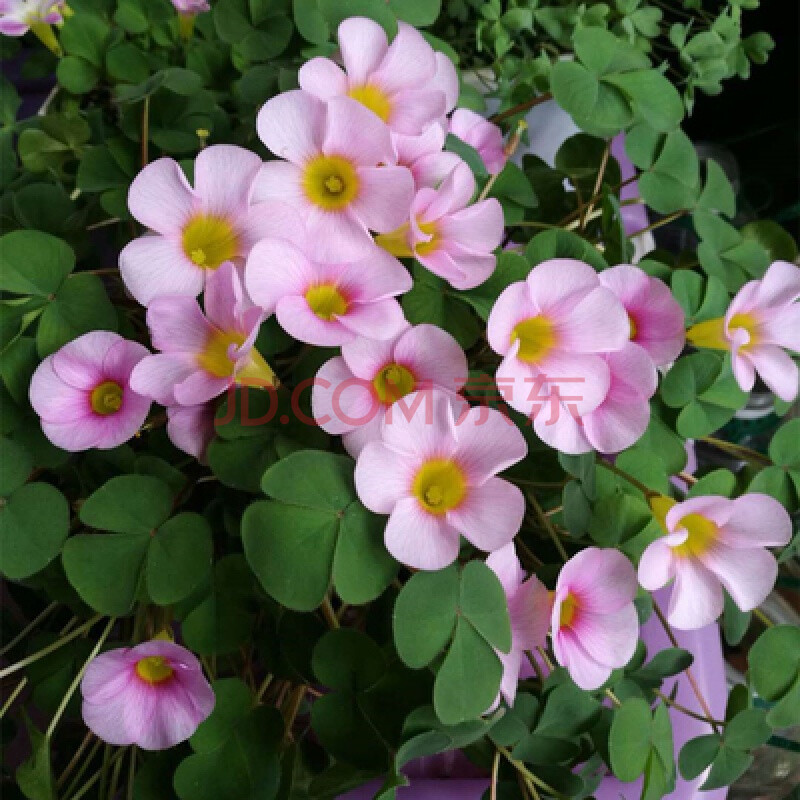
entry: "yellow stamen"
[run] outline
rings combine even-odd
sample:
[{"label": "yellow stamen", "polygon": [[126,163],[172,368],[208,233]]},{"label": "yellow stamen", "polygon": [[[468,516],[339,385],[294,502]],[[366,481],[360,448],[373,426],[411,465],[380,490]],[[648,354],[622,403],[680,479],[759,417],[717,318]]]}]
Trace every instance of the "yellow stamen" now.
[{"label": "yellow stamen", "polygon": [[113,381],[106,381],[96,386],[92,391],[90,397],[90,404],[93,412],[100,415],[105,416],[118,412],[122,405],[123,397],[123,388],[117,383]]},{"label": "yellow stamen", "polygon": [[742,350],[746,350],[758,344],[759,336],[759,325],[758,321],[752,314],[746,313],[739,313],[732,316],[728,325],[729,332],[733,334],[734,330],[743,329],[749,334],[749,341],[738,349]]},{"label": "yellow stamen", "polygon": [[415,476],[412,487],[412,492],[424,509],[433,514],[443,514],[459,505],[466,495],[466,480],[460,467],[452,461],[447,459],[431,459],[424,464]]},{"label": "yellow stamen", "polygon": [[303,189],[309,201],[315,205],[327,211],[336,211],[345,208],[357,197],[359,190],[359,179],[354,165],[347,159],[337,156],[318,156],[306,165],[302,180]]},{"label": "yellow stamen", "polygon": [[238,236],[233,226],[227,219],[218,216],[201,214],[192,218],[183,229],[182,240],[183,251],[192,262],[199,267],[211,270],[217,269],[221,264],[237,257],[240,251]]},{"label": "yellow stamen", "polygon": [[334,317],[343,315],[347,311],[348,305],[346,298],[334,285],[325,284],[310,287],[304,296],[310,308],[317,317],[326,321],[331,321]]},{"label": "yellow stamen", "polygon": [[689,533],[685,542],[672,548],[672,552],[677,556],[685,557],[702,555],[711,547],[718,537],[718,529],[715,523],[702,515],[694,513],[687,515],[680,520],[679,526],[684,528]]},{"label": "yellow stamen", "polygon": [[385,122],[388,122],[392,110],[390,98],[379,88],[373,84],[366,84],[361,86],[355,87],[349,90],[348,95],[355,100],[363,105],[374,113]]},{"label": "yellow stamen", "polygon": [[573,622],[578,610],[578,602],[576,597],[572,594],[568,594],[561,603],[559,620],[562,627],[569,627]]},{"label": "yellow stamen", "polygon": [[[232,345],[240,347],[245,340],[245,336],[239,332],[223,331],[215,331],[207,341],[204,349],[197,357],[198,366],[215,377],[222,378],[232,377],[235,369],[235,361],[230,357],[229,352]],[[236,375],[236,382],[243,384],[259,384],[276,385],[276,380],[274,372],[261,355],[254,348],[250,350],[247,364]]]},{"label": "yellow stamen", "polygon": [[687,331],[687,341],[696,347],[701,348],[729,350],[730,345],[726,336],[724,318],[716,318],[696,324]]},{"label": "yellow stamen", "polygon": [[162,683],[171,678],[174,672],[163,656],[149,656],[139,660],[135,666],[135,670],[139,678],[153,685]]},{"label": "yellow stamen", "polygon": [[556,334],[552,322],[543,316],[537,316],[522,321],[513,328],[511,335],[511,342],[519,340],[520,344],[517,356],[520,360],[527,362],[536,362],[542,359],[552,350],[556,343]]},{"label": "yellow stamen", "polygon": [[388,406],[413,391],[415,386],[415,380],[413,374],[404,366],[392,363],[384,367],[376,376],[372,382],[379,400]]}]

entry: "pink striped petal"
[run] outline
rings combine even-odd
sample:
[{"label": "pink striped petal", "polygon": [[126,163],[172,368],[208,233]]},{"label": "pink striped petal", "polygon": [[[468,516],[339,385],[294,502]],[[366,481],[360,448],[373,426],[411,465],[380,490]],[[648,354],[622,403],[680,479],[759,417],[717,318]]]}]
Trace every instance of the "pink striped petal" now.
[{"label": "pink striped petal", "polygon": [[455,434],[458,444],[458,461],[466,473],[471,484],[479,484],[525,458],[528,449],[524,437],[512,420],[499,411],[485,407],[474,407],[456,419]]},{"label": "pink striped petal", "polygon": [[717,543],[699,557],[705,567],[715,575],[728,592],[739,609],[743,611],[749,611],[758,606],[764,601],[774,586],[778,572],[776,558],[764,548],[751,548],[746,550],[739,548],[733,548],[721,543]]},{"label": "pink striped petal", "polygon": [[468,364],[464,352],[456,340],[449,333],[434,325],[422,324],[408,329],[398,339],[394,347],[394,358],[396,362],[409,368],[417,382],[428,382],[452,391],[459,391],[468,379]]},{"label": "pink striped petal", "polygon": [[674,577],[674,565],[672,549],[663,539],[657,539],[646,548],[640,559],[638,569],[638,580],[642,587],[650,591],[654,591],[663,587]]},{"label": "pink striped petal", "polygon": [[466,496],[460,505],[446,514],[447,522],[476,547],[487,552],[491,552],[512,542],[521,525],[525,511],[525,501],[521,491],[518,487],[500,478],[491,477],[479,486],[469,486]]},{"label": "pink striped petal", "polygon": [[72,423],[89,417],[91,412],[87,390],[73,387],[63,381],[54,371],[51,357],[47,357],[36,369],[32,377],[29,392],[31,404],[35,412],[42,420],[57,423]]},{"label": "pink striped petal", "polygon": [[495,574],[503,587],[506,594],[510,596],[519,589],[525,576],[513,542],[490,553],[486,560],[486,564]]},{"label": "pink striped petal", "polygon": [[558,577],[557,590],[572,592],[580,598],[580,607],[596,613],[609,613],[617,611],[627,604],[632,602],[637,590],[636,574],[629,560],[617,550],[592,547],[583,550],[572,557],[563,567]]},{"label": "pink striped petal", "polygon": [[748,352],[748,356],[759,376],[776,395],[786,402],[793,402],[797,396],[800,377],[797,365],[787,353],[780,348],[773,345],[758,345]]},{"label": "pink striped petal", "polygon": [[732,512],[729,519],[721,528],[721,541],[734,548],[751,548],[769,546],[786,546],[792,537],[791,519],[785,509],[775,498],[762,493],[750,492],[732,501]]},{"label": "pink striped petal", "polygon": [[445,97],[443,92],[433,89],[427,88],[406,88],[396,93],[392,98],[391,103],[392,109],[388,122],[393,130],[403,134],[412,135],[421,133],[437,119],[445,113],[446,105]]},{"label": "pink striped petal", "polygon": [[383,442],[391,449],[414,457],[419,461],[431,458],[451,458],[458,448],[455,430],[455,422],[462,409],[450,394],[434,389],[424,389],[413,392],[398,400],[387,410],[382,433]]},{"label": "pink striped petal", "polygon": [[173,295],[166,295],[153,299],[147,311],[147,322],[153,346],[160,351],[167,353],[176,353],[201,354],[214,330],[202,312],[196,300],[192,297]]},{"label": "pink striped petal", "polygon": [[668,621],[672,626],[681,630],[692,630],[704,627],[717,619],[723,610],[723,593],[718,578],[701,563],[692,558],[680,558],[675,560],[675,578],[667,615]]},{"label": "pink striped petal", "polygon": [[537,265],[528,276],[527,282],[532,300],[542,311],[550,313],[568,312],[586,294],[600,285],[597,274],[592,267],[585,263],[571,259],[551,259]]},{"label": "pink striped petal", "polygon": [[178,163],[170,158],[161,158],[150,163],[140,171],[130,186],[128,197],[128,207],[133,217],[146,227],[161,234],[178,234],[187,220],[197,207],[199,198],[192,189]]},{"label": "pink striped petal", "polygon": [[628,602],[625,606],[614,612],[608,613],[578,612],[574,631],[582,646],[593,660],[600,664],[611,667],[621,667],[626,665],[633,656],[638,639],[639,629],[637,612],[632,602]]},{"label": "pink striped petal", "polygon": [[[251,200],[258,207],[265,203],[282,202],[297,210],[305,210],[308,205],[308,199],[302,187],[302,168],[293,163],[280,160],[272,160],[263,164],[261,169],[254,181]],[[246,224],[245,227],[248,231],[250,226]],[[249,222],[249,216],[253,210],[247,213]]]},{"label": "pink striped petal", "polygon": [[195,161],[194,178],[195,191],[201,201],[203,209],[209,213],[226,216],[240,213],[249,204],[253,183],[262,166],[262,161],[255,153],[244,148],[231,145],[218,144],[210,146],[200,151]]},{"label": "pink striped petal", "polygon": [[148,356],[138,363],[132,372],[130,378],[130,386],[137,393],[149,398],[162,405],[167,406],[176,404],[175,391],[175,386],[183,381],[197,369],[196,361],[193,356],[181,354],[157,354]]},{"label": "pink striped petal", "polygon": [[600,664],[593,659],[582,645],[579,639],[572,631],[562,629],[554,639],[554,651],[558,660],[568,671],[570,676],[577,686],[587,691],[591,691],[600,687],[607,681],[612,671],[611,667]]},{"label": "pink striped petal", "polygon": [[343,62],[351,85],[360,85],[366,83],[371,74],[377,69],[388,49],[388,41],[384,29],[377,23],[370,19],[359,17],[351,17],[340,24],[338,31],[338,38]]},{"label": "pink striped petal", "polygon": [[[400,305],[394,298],[386,298],[364,303],[356,303],[351,306],[344,315],[338,318],[338,322],[344,330],[350,332],[355,335],[379,339],[393,339],[407,327],[407,323]],[[346,343],[351,337],[342,337],[340,344]]]},{"label": "pink striped petal", "polygon": [[372,167],[382,164],[392,164],[395,156],[389,129],[379,117],[355,100],[345,96],[336,96],[327,101],[327,122],[322,152],[346,158],[356,165]]},{"label": "pink striped petal", "polygon": [[[374,80],[387,92],[397,92],[408,87],[424,85],[433,78],[436,68],[436,64],[433,50],[415,27],[399,21],[397,32],[381,62],[379,69],[374,73]],[[440,113],[445,113],[443,107]]]},{"label": "pink striped petal", "polygon": [[404,166],[359,167],[358,174],[360,186],[359,196],[352,204],[353,211],[366,227],[380,233],[389,233],[408,221],[408,212],[414,193],[414,180],[410,171]]},{"label": "pink striped petal", "polygon": [[341,68],[330,59],[322,57],[315,57],[305,63],[298,72],[298,81],[301,89],[323,100],[327,100],[334,96],[346,94],[348,90],[348,84],[347,77]]},{"label": "pink striped petal", "polygon": [[512,333],[515,326],[521,321],[538,315],[539,311],[532,301],[528,287],[525,282],[516,282],[509,285],[499,296],[491,310],[487,323],[487,338],[493,350],[500,355],[506,355],[512,344]]},{"label": "pink striped petal", "polygon": [[92,389],[105,377],[102,371],[102,366],[111,348],[123,340],[118,334],[107,331],[92,331],[78,337],[65,345],[52,356],[53,371],[63,381],[74,388],[87,390]]},{"label": "pink striped petal", "polygon": [[278,238],[263,239],[252,250],[248,258],[245,273],[246,288],[253,301],[268,313],[272,313],[281,299],[288,294],[302,294],[314,279],[315,275],[313,266],[304,253],[294,244]]},{"label": "pink striped petal", "polygon": [[800,298],[800,268],[796,265],[789,262],[780,260],[772,263],[763,277],[758,287],[758,301],[761,306],[778,306],[794,302]]},{"label": "pink striped petal", "polygon": [[392,556],[400,562],[415,569],[432,570],[440,570],[452,563],[458,555],[459,545],[459,534],[443,517],[430,514],[422,509],[415,498],[407,497],[400,500],[393,509],[385,530],[385,545]]},{"label": "pink striped petal", "polygon": [[256,124],[258,135],[267,148],[277,157],[299,165],[321,152],[326,126],[326,107],[318,98],[301,90],[291,90],[277,95],[268,100],[258,114]]},{"label": "pink striped petal", "polygon": [[343,358],[337,357],[325,362],[317,373],[312,391],[312,412],[317,424],[327,432],[335,435],[346,433],[373,419],[381,413],[382,407],[375,396],[369,383],[354,376],[347,366]]}]

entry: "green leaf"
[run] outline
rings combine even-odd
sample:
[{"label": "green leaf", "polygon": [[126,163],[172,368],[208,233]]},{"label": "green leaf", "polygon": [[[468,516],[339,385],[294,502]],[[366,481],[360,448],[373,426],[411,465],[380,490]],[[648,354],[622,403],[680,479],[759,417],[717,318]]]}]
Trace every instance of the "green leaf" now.
[{"label": "green leaf", "polygon": [[31,746],[31,757],[18,767],[15,775],[18,787],[28,800],[56,800],[57,795],[51,765],[50,740],[36,728],[23,710],[24,718]]},{"label": "green leaf", "polygon": [[498,692],[502,675],[502,667],[498,657],[493,649],[464,617],[458,617],[452,643],[436,676],[433,697],[437,716],[444,724],[457,724],[478,717],[490,707]]},{"label": "green leaf", "polygon": [[391,10],[396,14],[397,18],[417,27],[423,27],[431,25],[437,20],[441,10],[442,0],[389,0],[388,4]]},{"label": "green leaf", "polygon": [[99,69],[103,65],[103,55],[105,50],[106,40],[111,31],[109,26],[101,17],[84,10],[66,18],[59,37],[62,46],[68,55],[80,57]]},{"label": "green leaf", "polygon": [[455,564],[436,572],[417,572],[409,580],[398,595],[393,612],[394,639],[398,654],[405,664],[413,668],[422,668],[431,662],[445,647],[453,634],[459,604],[459,574]]},{"label": "green leaf", "polygon": [[80,510],[81,522],[90,527],[120,533],[150,534],[169,517],[173,504],[172,492],[167,484],[154,477],[143,475],[123,475],[111,479],[86,499]]},{"label": "green leaf", "polygon": [[732,218],[736,211],[736,204],[734,190],[723,169],[716,161],[709,159],[706,163],[706,182],[697,203],[698,208],[718,212]]},{"label": "green leaf", "polygon": [[597,75],[605,75],[633,70],[649,68],[649,60],[640,50],[601,27],[583,27],[576,29],[573,39],[576,54],[582,63],[593,73]]},{"label": "green leaf", "polygon": [[780,625],[766,630],[752,646],[748,655],[750,678],[755,689],[762,698],[775,704],[768,713],[767,720],[772,727],[788,726],[800,717],[800,629],[790,625]]},{"label": "green leaf", "polygon": [[79,95],[88,93],[94,88],[100,77],[97,67],[84,58],[71,55],[67,55],[60,60],[56,69],[56,76],[60,85],[70,93]]},{"label": "green leaf", "polygon": [[0,237],[0,289],[20,294],[31,294],[41,296],[51,295],[57,291],[74,267],[75,261],[74,253],[68,245],[60,239],[38,231],[28,230],[17,230]]},{"label": "green leaf", "polygon": [[678,764],[681,775],[687,780],[691,781],[698,777],[712,762],[716,758],[722,743],[718,734],[707,734],[690,740],[681,748]]},{"label": "green leaf", "polygon": [[386,668],[385,660],[379,647],[369,636],[356,630],[342,628],[325,633],[315,646],[312,658],[312,667],[317,678],[323,685],[340,691],[361,692],[365,691],[375,684],[382,676]]},{"label": "green leaf", "polygon": [[647,702],[640,698],[631,698],[623,703],[621,707],[614,713],[609,740],[609,748],[613,772],[622,782],[632,782],[644,773],[651,748],[649,732],[652,724],[651,710]]},{"label": "green leaf", "polygon": [[618,88],[629,98],[638,119],[643,121],[656,131],[670,132],[679,125],[684,115],[684,108],[681,96],[674,86],[660,71],[653,69],[646,69],[637,71],[606,75],[603,80]]},{"label": "green leaf", "polygon": [[772,220],[755,220],[742,227],[740,233],[747,240],[753,240],[763,247],[768,253],[771,261],[782,260],[793,262],[797,259],[798,251],[796,242],[784,227]]},{"label": "green leaf", "polygon": [[248,686],[237,678],[225,678],[214,681],[212,685],[215,697],[215,703],[213,711],[199,726],[189,741],[194,752],[199,753],[212,752],[225,744],[238,723],[245,718],[254,705],[254,699]]},{"label": "green leaf", "polygon": [[83,334],[96,330],[116,330],[118,317],[115,310],[109,299],[102,282],[98,276],[85,273],[80,273],[71,276],[58,291],[55,297],[45,309],[40,320],[37,336],[37,350],[42,358],[54,352],[68,342]]},{"label": "green leaf", "polygon": [[604,259],[597,249],[584,239],[571,231],[559,229],[545,231],[532,238],[526,248],[525,255],[531,265],[535,266],[544,261],[556,258],[568,258],[584,261],[599,271],[608,267]]},{"label": "green leaf", "polygon": [[6,497],[24,484],[33,469],[33,461],[27,450],[19,444],[3,436],[0,440],[0,496]]},{"label": "green leaf", "polygon": [[507,654],[511,648],[511,630],[506,598],[503,588],[494,572],[485,563],[478,561],[471,561],[465,565],[461,575],[459,604],[462,615],[492,647]]},{"label": "green leaf", "polygon": [[109,74],[117,80],[132,83],[139,83],[147,79],[150,73],[150,66],[147,58],[141,50],[131,43],[122,43],[109,49],[106,55],[106,68]]},{"label": "green leaf", "polygon": [[43,483],[31,483],[20,487],[9,497],[0,502],[0,571],[9,579],[22,580],[40,571],[58,555],[67,536],[69,528],[69,508],[63,495],[53,486]]},{"label": "green leaf", "polygon": [[325,18],[318,8],[316,0],[293,0],[293,16],[296,28],[302,37],[313,44],[321,45],[327,43],[330,37],[330,28]]},{"label": "green leaf", "polygon": [[749,768],[753,761],[753,755],[728,747],[723,744],[713,762],[708,777],[700,788],[702,792],[731,785]]},{"label": "green leaf", "polygon": [[146,575],[148,593],[153,602],[163,606],[173,604],[185,598],[207,574],[211,566],[212,550],[211,530],[206,519],[198,514],[187,512],[175,516],[160,526],[151,541],[147,556]]},{"label": "green leaf", "polygon": [[396,32],[396,19],[385,0],[318,0],[319,9],[328,22],[331,30],[335,30],[344,19],[355,16],[362,16],[367,17],[379,23],[391,38]]},{"label": "green leaf", "polygon": [[547,695],[545,707],[536,728],[538,734],[555,736],[559,737],[576,735],[589,730],[595,723],[600,715],[601,706],[590,694],[580,689],[572,683],[565,683],[558,686]]},{"label": "green leaf", "polygon": [[63,564],[68,580],[85,602],[100,613],[116,616],[125,615],[132,609],[142,582],[142,573],[150,540],[149,534],[129,533],[112,535],[113,534],[80,534],[69,539],[64,546],[62,557]]},{"label": "green leaf", "polygon": [[305,450],[296,452],[280,461],[265,472],[262,481],[262,488],[266,494],[278,501],[320,511],[338,512],[347,507],[354,497],[353,476],[354,462],[348,457],[320,451]]},{"label": "green leaf", "polygon": [[724,741],[727,746],[736,749],[749,750],[766,743],[773,733],[766,720],[766,710],[758,708],[744,710],[728,721],[724,731]]}]

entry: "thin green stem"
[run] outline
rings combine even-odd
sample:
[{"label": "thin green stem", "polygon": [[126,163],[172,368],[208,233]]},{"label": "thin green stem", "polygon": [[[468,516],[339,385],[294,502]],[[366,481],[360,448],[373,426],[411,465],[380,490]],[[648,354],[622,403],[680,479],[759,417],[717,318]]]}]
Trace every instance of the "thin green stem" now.
[{"label": "thin green stem", "polygon": [[540,521],[547,531],[561,557],[565,562],[569,560],[569,556],[549,518],[544,512],[533,493],[527,493],[527,496]]},{"label": "thin green stem", "polygon": [[497,114],[491,117],[491,121],[497,123],[526,111],[536,106],[552,99],[552,94],[548,92],[514,106],[507,110]]},{"label": "thin green stem", "polygon": [[[86,772],[93,761],[98,751],[103,744],[101,740],[97,739],[92,746],[90,751],[84,762],[77,771],[72,781],[67,789],[63,794],[64,797],[70,797],[77,788]],[[62,777],[66,778],[66,774]]]},{"label": "thin green stem", "polygon": [[58,602],[53,602],[41,612],[15,637],[0,649],[0,656],[4,655],[21,641],[47,617],[53,611],[58,607]]},{"label": "thin green stem", "polygon": [[634,238],[664,226],[687,214],[688,211],[682,209],[660,219],[633,233],[629,234],[628,238]]},{"label": "thin green stem", "polygon": [[646,498],[659,495],[658,493],[650,488],[630,474],[611,463],[599,457],[596,463],[622,478],[632,485],[644,494]]},{"label": "thin green stem", "polygon": [[56,782],[56,787],[59,788],[63,785],[67,778],[78,763],[79,763],[82,756],[94,736],[93,731],[88,731],[81,744],[74,754],[64,770]]},{"label": "thin green stem", "polygon": [[673,700],[667,695],[658,690],[654,690],[655,695],[659,697],[662,701],[676,710],[699,721],[710,723],[714,723],[719,726],[724,726],[727,724],[725,721],[708,718],[702,714],[697,713]]},{"label": "thin green stem", "polygon": [[98,614],[93,617],[86,623],[50,645],[36,652],[0,671],[0,680],[59,649],[63,646],[79,636],[87,632],[98,621],[104,617]]},{"label": "thin green stem", "polygon": [[715,437],[705,436],[700,439],[701,441],[711,445],[719,449],[739,457],[743,460],[766,465],[771,465],[772,461],[768,456],[746,447],[735,443],[726,441]]},{"label": "thin green stem", "polygon": [[27,677],[23,677],[22,679],[13,690],[0,710],[0,719],[2,719],[25,687],[28,681]]},{"label": "thin green stem", "polygon": [[516,760],[504,746],[497,746],[497,749],[507,760],[527,781],[558,798],[566,798],[566,796],[559,792],[540,778],[526,768],[523,762]]}]

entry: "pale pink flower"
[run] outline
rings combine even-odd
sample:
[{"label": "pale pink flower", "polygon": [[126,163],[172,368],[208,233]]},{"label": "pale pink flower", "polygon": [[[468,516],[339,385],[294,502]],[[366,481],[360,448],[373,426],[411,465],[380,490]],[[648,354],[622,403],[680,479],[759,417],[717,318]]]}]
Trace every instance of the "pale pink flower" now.
[{"label": "pale pink flower", "polygon": [[434,325],[422,324],[405,330],[390,340],[381,341],[360,337],[342,345],[341,355],[326,362],[317,373],[312,392],[312,410],[317,423],[328,433],[341,434],[344,447],[355,459],[367,443],[381,438],[381,428],[389,408],[398,400],[414,391],[433,388],[452,393],[459,392],[468,378],[468,363],[462,348],[450,334]]},{"label": "pale pink flower", "polygon": [[660,279],[647,275],[640,267],[624,264],[601,271],[598,276],[601,284],[612,291],[620,301],[628,314],[630,330],[630,341],[644,349],[657,367],[669,365],[681,354],[685,341],[685,316],[683,310],[666,285]]},{"label": "pale pink flower", "polygon": [[177,448],[193,456],[202,463],[206,463],[206,451],[215,433],[215,423],[216,405],[212,402],[189,406],[174,405],[167,407],[167,433],[170,440]]},{"label": "pale pink flower", "polygon": [[246,149],[227,145],[213,145],[201,151],[195,160],[193,189],[178,163],[169,158],[161,158],[147,165],[135,178],[129,190],[128,205],[133,217],[152,232],[131,241],[122,251],[119,258],[121,276],[127,288],[138,302],[147,306],[154,297],[165,294],[196,296],[203,290],[208,277],[226,261],[242,262],[255,242],[266,236],[297,230],[296,213],[288,206],[276,203],[254,204],[251,197],[254,181],[262,165],[261,158]]},{"label": "pale pink flower", "polygon": [[470,204],[476,187],[474,177],[467,164],[460,162],[437,189],[424,187],[418,191],[411,205],[410,220],[391,233],[376,237],[376,243],[397,257],[413,257],[433,273],[449,282],[454,288],[463,290],[473,288],[484,282],[494,270],[497,261],[493,252],[502,243],[504,224],[502,207],[496,199],[491,198]]},{"label": "pale pink flower", "polygon": [[698,347],[728,350],[731,354],[733,373],[741,389],[749,392],[754,387],[756,372],[772,391],[786,402],[793,402],[798,393],[798,367],[784,349],[800,352],[800,278],[800,267],[785,261],[776,261],[769,268],[761,280],[750,281],[743,286],[733,299],[724,317],[706,321],[693,326],[687,333],[688,341]]},{"label": "pale pink flower", "polygon": [[28,30],[61,23],[62,19],[61,10],[64,4],[64,0],[13,0],[0,0],[0,34],[15,37],[23,36]]},{"label": "pale pink flower", "polygon": [[131,375],[131,385],[139,392],[166,406],[178,405],[193,406],[205,403],[237,384],[274,385],[275,377],[272,370],[253,346],[263,318],[262,310],[252,305],[244,292],[238,273],[231,262],[226,262],[209,278],[204,296],[205,315],[195,298],[178,295],[163,295],[152,301],[147,312],[147,321],[153,345],[160,353],[148,356],[139,363]]},{"label": "pale pink flower", "polygon": [[82,713],[86,725],[99,739],[116,746],[135,745],[145,750],[163,750],[174,746],[190,737],[210,714],[215,704],[214,694],[196,657],[183,647],[166,640],[154,640],[129,648],[114,649],[97,656],[88,665],[81,684],[83,698]]},{"label": "pale pink flower", "polygon": [[284,239],[264,239],[255,246],[247,262],[245,278],[250,297],[269,314],[275,313],[278,321],[285,331],[298,340],[321,346],[337,346],[361,336],[376,339],[392,339],[407,325],[400,306],[395,297],[412,289],[412,278],[402,264],[374,245],[365,257],[345,263],[323,263],[314,259],[307,251],[310,241],[294,243]]},{"label": "pale pink flower", "polygon": [[508,655],[496,650],[503,667],[503,672],[498,699],[501,695],[510,708],[514,704],[521,668],[526,651],[534,651],[539,647],[544,647],[549,629],[552,603],[549,592],[536,576],[532,574],[527,580],[512,542],[488,555],[486,563],[496,574],[506,594],[512,633],[512,646]]},{"label": "pale pink flower", "polygon": [[416,190],[424,187],[435,188],[463,161],[456,153],[443,151],[446,135],[445,127],[437,123],[428,127],[422,134],[414,136],[398,134],[392,135],[397,157],[397,163],[408,168],[414,178]]},{"label": "pale pink flower", "polygon": [[650,419],[650,399],[657,389],[657,375],[655,367],[648,354],[641,347],[629,342],[622,350],[602,355],[609,369],[610,381],[605,397],[596,408],[581,413],[578,402],[570,401],[571,393],[580,394],[580,389],[552,386],[553,396],[542,396],[532,414],[534,431],[548,445],[565,453],[578,454],[595,450],[601,453],[617,453],[631,446],[644,434]]},{"label": "pale pink flower", "polygon": [[457,137],[469,145],[478,152],[489,174],[499,174],[503,169],[508,157],[505,151],[505,147],[502,133],[499,127],[482,116],[466,108],[460,108],[455,110],[450,119],[449,126],[449,133]]},{"label": "pale pink flower", "polygon": [[521,432],[500,412],[486,407],[466,409],[449,394],[434,390],[422,390],[408,395],[394,404],[382,427],[381,440],[368,443],[358,457],[355,473],[356,491],[365,506],[376,513],[389,515],[384,537],[387,549],[400,562],[416,569],[439,570],[450,564],[457,557],[461,535],[482,551],[492,552],[509,543],[518,531],[524,515],[525,501],[519,488],[495,475],[526,457],[527,446]]},{"label": "pale pink flower", "polygon": [[599,688],[609,677],[613,669],[625,666],[633,656],[639,635],[638,617],[633,602],[637,589],[636,573],[628,559],[617,550],[590,547],[573,556],[563,567],[558,577],[553,598],[551,625],[552,646],[557,662],[566,668],[575,683],[582,689],[591,690]]},{"label": "pale pink flower", "polygon": [[723,609],[723,586],[740,610],[749,611],[761,604],[773,588],[777,575],[777,562],[766,547],[787,545],[792,535],[791,519],[782,505],[772,497],[758,493],[749,493],[735,499],[717,496],[700,496],[677,503],[670,498],[659,496],[649,502],[666,535],[651,543],[643,553],[638,568],[639,581],[644,588],[653,591],[674,580],[667,617],[673,627],[686,630],[702,628],[717,619]]},{"label": "pale pink flower", "polygon": [[105,449],[114,448],[132,438],[143,424],[150,408],[151,400],[130,387],[129,378],[136,364],[149,354],[144,346],[108,331],[92,331],[75,339],[42,361],[33,374],[30,387],[30,401],[41,422],[43,432],[53,444],[67,451],[80,451],[92,448]]},{"label": "pale pink flower", "polygon": [[458,79],[452,63],[443,54],[437,54],[414,27],[400,21],[396,35],[390,45],[383,27],[372,20],[361,17],[351,17],[340,24],[337,35],[344,69],[329,58],[317,57],[305,63],[298,72],[299,85],[302,89],[323,100],[348,95],[374,113],[395,132],[418,135],[455,105],[458,93]]},{"label": "pale pink flower", "polygon": [[179,14],[186,15],[193,15],[210,11],[210,6],[207,0],[171,0],[173,6]]},{"label": "pale pink flower", "polygon": [[407,217],[414,190],[413,177],[405,167],[396,166],[396,156],[388,127],[359,103],[347,97],[334,97],[326,103],[299,89],[277,95],[267,102],[258,114],[257,129],[261,140],[280,159],[265,163],[256,183],[255,194],[256,199],[282,200],[292,205],[307,223],[309,242],[320,260],[351,260],[366,256],[374,244],[369,231],[388,232],[400,225]]},{"label": "pale pink flower", "polygon": [[597,273],[586,263],[568,259],[552,259],[534,267],[525,281],[513,283],[500,294],[488,318],[487,336],[492,349],[504,358],[496,373],[497,385],[509,405],[521,413],[532,416],[557,394],[579,416],[584,416],[598,407],[607,397],[611,383],[611,370],[603,354],[621,350],[628,340],[629,326],[627,313],[615,294],[600,285]]}]

